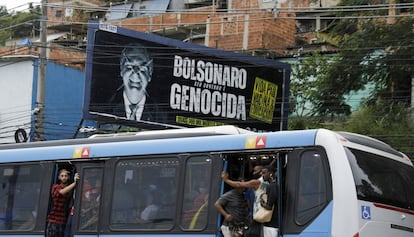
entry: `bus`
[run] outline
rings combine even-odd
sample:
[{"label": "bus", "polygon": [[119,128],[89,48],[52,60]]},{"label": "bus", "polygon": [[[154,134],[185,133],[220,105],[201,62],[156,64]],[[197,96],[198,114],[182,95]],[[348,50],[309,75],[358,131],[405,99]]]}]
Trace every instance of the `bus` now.
[{"label": "bus", "polygon": [[[2,145],[0,149],[0,236],[44,236],[47,216],[51,206],[50,189],[57,179],[57,172],[63,168],[81,175],[73,196],[73,214],[71,224],[67,223],[69,236],[82,237],[163,236],[167,237],[194,236],[212,237],[221,235],[219,231],[222,219],[214,205],[215,201],[230,188],[221,178],[221,171],[227,171],[231,179],[250,178],[251,166],[273,164],[277,172],[279,188],[278,209],[280,236],[327,237],[376,237],[383,236],[414,237],[414,166],[407,156],[378,140],[357,134],[319,129],[257,133],[230,126],[201,128],[188,128],[120,134],[96,135],[89,138]],[[150,204],[153,208],[145,209]]]}]

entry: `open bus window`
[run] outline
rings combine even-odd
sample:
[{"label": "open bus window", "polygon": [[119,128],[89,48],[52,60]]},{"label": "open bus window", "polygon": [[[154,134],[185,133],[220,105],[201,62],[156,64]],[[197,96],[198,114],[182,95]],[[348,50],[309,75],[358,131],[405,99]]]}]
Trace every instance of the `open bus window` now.
[{"label": "open bus window", "polygon": [[211,158],[207,156],[190,157],[186,165],[185,176],[183,209],[181,214],[182,218],[181,226],[185,229],[192,230],[199,230],[205,228],[207,224],[207,212],[209,197],[210,182],[211,178],[212,162]]},{"label": "open bus window", "polygon": [[167,230],[173,227],[176,207],[177,181],[179,174],[179,167],[177,158],[156,158],[152,159],[136,159],[122,160],[117,163],[115,173],[116,181],[115,179],[111,210],[111,220],[110,227],[113,229],[138,229]]},{"label": "open bus window", "polygon": [[41,177],[42,169],[40,165],[29,165],[6,166],[0,167],[0,230],[11,230],[15,231],[24,230],[29,230],[34,229],[40,191]]}]

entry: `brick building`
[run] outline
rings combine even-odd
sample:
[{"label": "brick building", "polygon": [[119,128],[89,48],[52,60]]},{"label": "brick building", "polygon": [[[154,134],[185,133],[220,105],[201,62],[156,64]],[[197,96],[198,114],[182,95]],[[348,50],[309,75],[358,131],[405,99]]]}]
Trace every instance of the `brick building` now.
[{"label": "brick building", "polygon": [[[206,1],[202,0],[151,0],[135,1],[107,4],[94,0],[71,1],[48,0],[48,27],[49,33],[65,33],[64,37],[60,38],[51,45],[49,55],[49,60],[58,60],[80,68],[86,45],[86,38],[87,20],[92,19],[134,30],[156,34],[167,37],[215,48],[268,58],[287,57],[291,56],[296,52],[296,48],[301,47],[297,42],[315,43],[315,29],[323,23],[316,20],[300,21],[296,19],[297,14],[308,14],[293,9],[320,7],[327,7],[335,5],[338,1],[334,0],[307,1],[293,0],[276,1],[272,0],[243,0],[239,1],[227,0]],[[331,48],[321,47],[316,44],[316,50],[331,50]],[[76,53],[80,54],[73,57],[68,56]],[[71,52],[67,54],[61,50]]]}]

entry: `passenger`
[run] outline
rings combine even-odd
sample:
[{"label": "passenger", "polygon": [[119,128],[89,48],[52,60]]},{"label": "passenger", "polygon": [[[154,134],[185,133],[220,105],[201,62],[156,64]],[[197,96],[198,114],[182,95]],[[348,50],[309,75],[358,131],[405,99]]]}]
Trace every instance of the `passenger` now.
[{"label": "passenger", "polygon": [[269,167],[270,175],[270,182],[267,188],[266,192],[268,197],[267,196],[267,203],[262,203],[264,207],[269,210],[273,210],[272,216],[270,222],[264,223],[263,232],[263,236],[266,237],[277,237],[278,235],[279,230],[278,209],[278,195],[279,191],[277,182],[275,169],[273,167]]},{"label": "passenger", "polygon": [[[259,209],[260,201],[261,197],[266,191],[267,186],[270,178],[269,172],[267,167],[264,167],[261,172],[262,176],[258,179],[254,179],[247,181],[240,181],[242,182],[230,180],[227,172],[222,172],[221,178],[229,185],[234,188],[242,187],[243,188],[253,188],[255,195],[253,206],[253,216]],[[262,224],[253,220],[249,227],[248,236],[251,237],[261,237],[261,229]]]},{"label": "passenger", "polygon": [[79,179],[79,174],[75,174],[73,183],[69,184],[70,176],[69,177],[70,172],[65,169],[60,169],[58,179],[59,183],[53,185],[51,192],[53,203],[52,209],[48,215],[47,222],[46,233],[45,237],[63,237],[64,235],[67,218],[67,214],[65,208],[67,205],[69,195],[70,197],[70,192],[75,188],[77,183]]},{"label": "passenger", "polygon": [[[196,222],[196,223],[201,226],[205,224],[201,222],[205,220],[206,220],[205,217],[206,213],[205,208],[208,203],[208,199],[209,195],[208,190],[208,186],[207,182],[203,181],[200,181],[197,187],[198,193],[194,198],[192,201],[192,205],[191,209],[187,210],[184,211],[183,215],[183,219],[182,221],[185,228],[193,229],[197,227],[194,224],[194,218],[201,220],[200,222]],[[199,216],[196,216],[198,212]]]},{"label": "passenger", "polygon": [[216,208],[224,218],[221,228],[224,237],[233,237],[242,236],[247,216],[247,204],[244,198],[244,194],[245,188],[241,187],[238,187],[227,192],[220,197],[215,203]]},{"label": "passenger", "polygon": [[[255,197],[254,189],[252,188],[247,188],[245,192],[245,198],[247,202],[248,208],[248,216],[249,220],[253,220],[253,205]],[[261,173],[262,167],[261,165],[257,165],[253,167],[253,170],[251,179],[258,179],[261,177]]]},{"label": "passenger", "polygon": [[81,215],[82,219],[86,221],[81,225],[80,229],[85,230],[95,230],[97,226],[98,220],[100,202],[102,181],[101,181],[99,175],[93,178],[95,179],[90,179],[95,183],[92,185],[89,184],[87,188],[84,188],[82,195],[82,200],[83,202],[81,211]]},{"label": "passenger", "polygon": [[146,201],[146,206],[142,212],[140,213],[140,217],[139,222],[150,222],[157,218],[157,214],[159,209],[159,204],[157,200],[158,199],[157,194],[155,191],[151,191],[147,194]]}]

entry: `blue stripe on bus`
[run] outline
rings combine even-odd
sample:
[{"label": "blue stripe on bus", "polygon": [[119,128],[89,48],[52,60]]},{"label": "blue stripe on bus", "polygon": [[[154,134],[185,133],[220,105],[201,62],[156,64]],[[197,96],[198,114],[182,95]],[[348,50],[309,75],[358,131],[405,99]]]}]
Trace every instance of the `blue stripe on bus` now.
[{"label": "blue stripe on bus", "polygon": [[332,220],[333,202],[331,201],[328,205],[312,222],[308,227],[299,234],[291,235],[282,235],[285,237],[327,237],[331,236],[332,228]]},{"label": "blue stripe on bus", "polygon": [[[149,154],[159,154],[176,153],[220,151],[245,150],[246,139],[249,134],[236,135],[231,140],[227,138],[234,135],[226,135],[203,137],[197,137],[174,139],[146,140],[142,141],[115,142],[110,144],[106,143],[97,143],[77,145],[26,148],[22,149],[0,150],[0,157],[3,163],[5,162],[39,160],[46,160],[69,159],[73,158],[75,148],[86,147],[90,147],[90,158],[97,157],[123,156]],[[256,134],[250,134],[253,135],[266,136],[266,148],[279,148],[303,146],[309,146],[314,145],[316,130],[306,130],[304,131],[287,131],[270,133]]]}]

